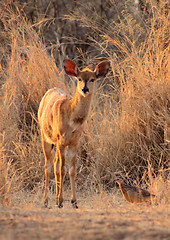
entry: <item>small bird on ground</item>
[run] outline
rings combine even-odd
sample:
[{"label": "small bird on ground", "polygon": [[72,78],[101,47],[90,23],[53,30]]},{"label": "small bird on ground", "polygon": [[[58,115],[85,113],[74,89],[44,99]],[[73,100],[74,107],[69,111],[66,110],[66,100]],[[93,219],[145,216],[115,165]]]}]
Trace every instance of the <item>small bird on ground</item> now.
[{"label": "small bird on ground", "polygon": [[125,199],[126,200],[131,203],[137,203],[146,202],[150,202],[153,197],[154,199],[155,195],[152,194],[148,191],[135,186],[132,186],[125,184],[123,180],[121,179],[116,179],[114,180],[118,183],[123,196]]}]

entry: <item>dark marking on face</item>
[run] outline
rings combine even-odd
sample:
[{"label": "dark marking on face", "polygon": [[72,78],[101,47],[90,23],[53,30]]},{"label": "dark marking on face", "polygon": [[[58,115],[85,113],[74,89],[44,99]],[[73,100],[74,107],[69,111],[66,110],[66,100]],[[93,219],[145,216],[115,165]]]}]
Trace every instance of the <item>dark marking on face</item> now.
[{"label": "dark marking on face", "polygon": [[78,124],[82,124],[84,122],[85,118],[83,117],[78,117],[74,119],[74,123]]},{"label": "dark marking on face", "polygon": [[52,138],[52,134],[51,131],[48,130],[48,134],[47,132],[49,138]]},{"label": "dark marking on face", "polygon": [[49,125],[47,130],[47,134],[49,138],[52,138],[52,129],[51,125]]}]

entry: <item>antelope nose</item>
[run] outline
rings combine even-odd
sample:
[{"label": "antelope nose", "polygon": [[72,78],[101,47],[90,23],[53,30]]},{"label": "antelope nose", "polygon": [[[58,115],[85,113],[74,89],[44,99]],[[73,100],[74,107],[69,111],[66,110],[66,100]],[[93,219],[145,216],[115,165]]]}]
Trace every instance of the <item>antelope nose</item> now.
[{"label": "antelope nose", "polygon": [[84,94],[88,93],[89,91],[88,87],[86,85],[82,90],[83,93],[84,91]]}]

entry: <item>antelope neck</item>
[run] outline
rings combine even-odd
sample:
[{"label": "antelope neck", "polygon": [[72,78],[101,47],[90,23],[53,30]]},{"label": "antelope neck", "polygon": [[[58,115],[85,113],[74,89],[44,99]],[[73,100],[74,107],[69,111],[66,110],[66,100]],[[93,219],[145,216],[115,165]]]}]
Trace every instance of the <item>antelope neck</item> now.
[{"label": "antelope neck", "polygon": [[85,97],[82,95],[77,91],[75,96],[72,100],[71,98],[71,106],[72,112],[76,119],[78,115],[79,117],[83,118],[86,118],[88,114],[91,102],[92,94],[89,94],[86,96]]}]

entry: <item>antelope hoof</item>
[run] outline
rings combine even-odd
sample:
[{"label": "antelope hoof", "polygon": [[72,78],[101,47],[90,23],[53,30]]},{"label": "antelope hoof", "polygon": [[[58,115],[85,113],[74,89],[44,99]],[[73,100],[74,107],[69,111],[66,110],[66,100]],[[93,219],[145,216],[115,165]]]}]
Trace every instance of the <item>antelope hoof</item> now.
[{"label": "antelope hoof", "polygon": [[44,207],[47,208],[48,206],[48,202],[47,198],[44,202]]},{"label": "antelope hoof", "polygon": [[58,204],[58,208],[63,208],[63,206],[62,202]]},{"label": "antelope hoof", "polygon": [[77,202],[72,200],[71,203],[73,207],[73,208],[78,209],[78,207]]},{"label": "antelope hoof", "polygon": [[56,206],[60,205],[59,204],[58,198],[56,201]]}]

